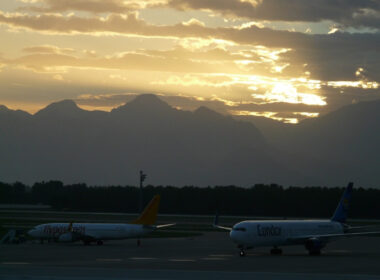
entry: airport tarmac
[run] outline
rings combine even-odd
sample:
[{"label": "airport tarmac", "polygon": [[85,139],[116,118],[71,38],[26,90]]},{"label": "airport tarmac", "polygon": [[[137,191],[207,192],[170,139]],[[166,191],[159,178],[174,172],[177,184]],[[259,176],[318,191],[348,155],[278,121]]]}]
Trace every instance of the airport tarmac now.
[{"label": "airport tarmac", "polygon": [[110,241],[101,246],[94,245],[85,246],[81,243],[64,244],[60,243],[28,243],[16,245],[0,245],[0,279],[53,279],[57,280],[76,279],[207,279],[214,277],[221,279],[322,279],[380,279],[380,237],[365,237],[346,239],[331,243],[326,248],[321,256],[309,256],[302,246],[283,247],[284,251],[283,256],[273,256],[269,254],[269,248],[259,248],[249,251],[247,257],[239,257],[237,248],[230,240],[227,232],[208,232],[200,236],[189,238],[165,238],[143,239],[140,247],[136,247],[136,240]]}]

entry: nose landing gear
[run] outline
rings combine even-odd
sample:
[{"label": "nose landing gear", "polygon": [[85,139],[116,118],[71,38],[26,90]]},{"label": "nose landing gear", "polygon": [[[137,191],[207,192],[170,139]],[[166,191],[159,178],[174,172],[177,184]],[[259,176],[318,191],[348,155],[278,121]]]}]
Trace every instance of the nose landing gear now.
[{"label": "nose landing gear", "polygon": [[241,245],[236,246],[240,249],[239,256],[242,257],[246,256],[246,250],[253,249],[253,247],[251,246],[245,247],[242,245]]},{"label": "nose landing gear", "polygon": [[239,256],[242,257],[246,256],[246,251],[245,253],[244,249],[241,249],[239,253]]}]

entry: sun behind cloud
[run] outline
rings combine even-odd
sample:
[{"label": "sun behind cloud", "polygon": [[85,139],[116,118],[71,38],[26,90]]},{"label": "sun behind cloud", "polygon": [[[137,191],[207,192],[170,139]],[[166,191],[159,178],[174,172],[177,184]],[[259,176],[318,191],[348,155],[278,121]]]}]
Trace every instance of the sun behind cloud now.
[{"label": "sun behind cloud", "polygon": [[[306,1],[293,1],[285,5],[283,1],[229,0],[207,1],[183,0],[131,1],[113,0],[108,1],[92,0],[32,0],[16,1],[4,0],[0,5],[0,34],[2,41],[0,48],[0,103],[8,106],[33,112],[53,101],[70,98],[84,101],[83,96],[99,97],[98,102],[85,105],[87,109],[110,109],[106,96],[112,99],[117,95],[151,92],[170,97],[179,96],[200,99],[209,104],[217,100],[224,104],[221,110],[226,113],[262,116],[285,122],[295,123],[305,118],[315,117],[356,100],[370,100],[379,98],[379,89],[380,78],[378,69],[379,53],[377,49],[379,42],[379,11],[365,1],[356,4],[348,3],[337,5],[334,0],[325,7]],[[288,118],[279,117],[285,111]],[[180,103],[172,106],[180,108]]]}]

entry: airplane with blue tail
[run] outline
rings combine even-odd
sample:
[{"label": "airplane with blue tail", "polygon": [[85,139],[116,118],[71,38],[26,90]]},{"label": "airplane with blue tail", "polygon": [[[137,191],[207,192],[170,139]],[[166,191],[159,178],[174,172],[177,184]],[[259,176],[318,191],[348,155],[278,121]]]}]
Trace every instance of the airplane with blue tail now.
[{"label": "airplane with blue tail", "polygon": [[237,223],[232,228],[218,225],[218,215],[215,216],[214,227],[221,229],[230,231],[230,238],[237,244],[240,249],[240,256],[246,256],[246,250],[259,247],[272,247],[271,254],[276,255],[282,254],[282,250],[279,246],[300,245],[304,245],[310,255],[320,255],[323,248],[330,242],[342,238],[365,236],[380,236],[380,232],[356,232],[352,233],[348,232],[353,229],[364,228],[368,226],[360,227],[352,227],[346,224],[348,210],[352,195],[353,183],[349,183],[343,194],[337,207],[331,219],[329,220],[248,220]]}]

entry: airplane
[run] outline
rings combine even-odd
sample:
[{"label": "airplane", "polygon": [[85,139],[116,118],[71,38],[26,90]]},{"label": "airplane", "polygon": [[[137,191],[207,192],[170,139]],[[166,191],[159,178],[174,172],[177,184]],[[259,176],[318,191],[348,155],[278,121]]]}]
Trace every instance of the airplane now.
[{"label": "airplane", "polygon": [[353,229],[363,228],[371,226],[353,227],[346,224],[347,213],[352,194],[353,184],[351,181],[345,190],[333,215],[330,220],[248,220],[237,223],[232,228],[218,225],[218,213],[215,217],[213,226],[217,228],[230,231],[230,238],[237,244],[240,249],[239,255],[242,257],[246,255],[246,250],[259,247],[264,247],[273,246],[270,252],[273,255],[282,255],[282,250],[278,246],[300,245],[304,245],[310,255],[320,255],[322,249],[326,246],[328,242],[338,239],[347,237],[368,236],[380,236],[380,232],[362,232],[350,233],[349,231]]},{"label": "airplane", "polygon": [[132,238],[137,238],[137,245],[140,246],[140,237],[147,235],[155,230],[174,225],[175,224],[155,225],[160,201],[160,195],[155,195],[138,218],[131,223],[119,224],[97,223],[51,223],[38,225],[32,229],[28,231],[28,234],[33,237],[41,240],[41,244],[45,240],[54,240],[58,242],[69,242],[82,241],[85,245],[89,245],[93,242],[95,242],[99,245],[103,245],[103,241],[108,240],[118,240]]}]

